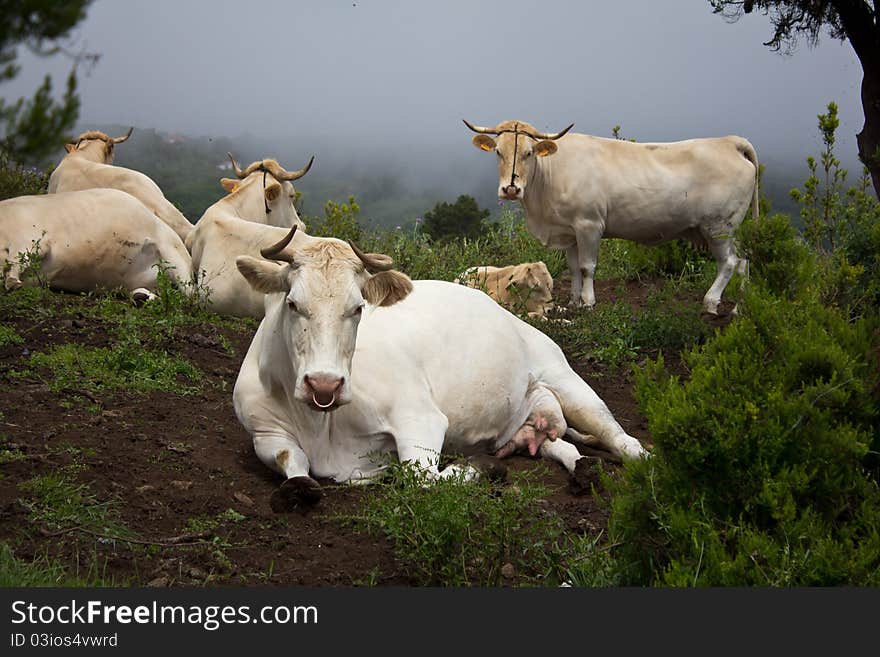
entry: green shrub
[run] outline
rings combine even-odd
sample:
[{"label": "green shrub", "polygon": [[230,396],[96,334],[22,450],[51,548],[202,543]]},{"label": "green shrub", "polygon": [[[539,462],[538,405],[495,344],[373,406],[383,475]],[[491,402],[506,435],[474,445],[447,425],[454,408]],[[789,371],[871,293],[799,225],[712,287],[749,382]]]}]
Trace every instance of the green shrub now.
[{"label": "green shrub", "polygon": [[426,234],[434,240],[441,240],[460,237],[477,238],[490,229],[486,221],[490,214],[490,210],[480,209],[474,198],[468,195],[460,195],[454,203],[438,202],[433,209],[425,213],[423,229]]},{"label": "green shrub", "polygon": [[45,194],[48,186],[49,172],[20,165],[10,161],[8,154],[5,150],[0,149],[0,201],[11,198],[28,195]]},{"label": "green shrub", "polygon": [[355,241],[359,246],[363,241],[365,233],[358,220],[360,209],[354,197],[350,196],[347,203],[338,203],[328,199],[324,206],[324,218],[308,217],[304,218],[309,234],[320,237],[334,237],[338,239]]},{"label": "green shrub", "polygon": [[850,322],[845,314],[822,304],[821,289],[802,274],[816,268],[816,260],[781,217],[753,226],[745,241],[751,248],[753,284],[744,296],[742,316],[704,345],[686,355],[690,379],[684,382],[665,373],[662,358],[637,372],[637,397],[647,416],[655,447],[652,459],[631,465],[620,483],[610,482],[615,491],[610,526],[613,542],[620,544],[614,561],[623,582],[643,584],[684,585],[880,585],[880,503],[875,456],[880,446],[876,427],[880,424],[880,400],[876,399],[877,361],[872,357],[880,330],[878,314]]}]

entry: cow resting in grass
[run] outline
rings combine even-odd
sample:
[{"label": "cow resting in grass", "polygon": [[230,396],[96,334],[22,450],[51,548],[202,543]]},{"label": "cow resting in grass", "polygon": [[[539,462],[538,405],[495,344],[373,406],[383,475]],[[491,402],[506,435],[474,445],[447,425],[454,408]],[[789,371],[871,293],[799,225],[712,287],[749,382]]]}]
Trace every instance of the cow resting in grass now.
[{"label": "cow resting in grass", "polygon": [[569,366],[560,348],[541,332],[509,313],[480,291],[443,281],[412,281],[392,269],[389,256],[361,253],[356,246],[331,238],[304,237],[292,248],[288,247],[295,228],[279,243],[263,250],[264,260],[243,256],[236,259],[237,268],[255,289],[266,294],[266,313],[243,362],[232,396],[237,417],[252,437],[257,457],[286,480],[273,496],[272,506],[277,510],[316,500],[322,493],[312,476],[348,483],[372,478],[383,470],[382,456],[395,454],[402,462],[413,462],[430,478],[477,474],[470,464],[437,469],[440,452],[494,454],[500,458],[521,449],[558,460],[573,474],[581,455],[574,445],[561,439],[563,434],[601,446],[620,458],[636,458],[646,454],[639,442],[622,429],[600,398]]},{"label": "cow resting in grass", "polygon": [[166,197],[154,181],[141,172],[112,164],[115,145],[128,139],[132,132],[130,128],[128,133],[120,137],[112,138],[100,131],[91,131],[81,134],[76,141],[65,145],[67,153],[50,176],[48,188],[49,193],[76,191],[95,188],[113,188],[127,192],[139,200],[161,220],[169,225],[183,241],[192,229],[192,225]]},{"label": "cow resting in grass", "polygon": [[221,184],[228,194],[206,210],[185,242],[192,255],[192,265],[200,287],[209,289],[208,302],[213,311],[222,315],[262,318],[264,313],[264,295],[253,290],[235,268],[235,258],[240,255],[258,256],[262,247],[280,240],[292,226],[305,228],[294,206],[295,191],[291,182],[305,175],[311,167],[314,157],[299,171],[287,172],[274,160],[270,159],[254,162],[244,170],[240,169],[229,153],[237,179],[222,178]]},{"label": "cow resting in grass", "polygon": [[496,153],[499,176],[498,197],[522,202],[528,228],[545,246],[565,250],[572,279],[572,304],[592,307],[595,303],[593,280],[601,237],[621,238],[651,245],[682,238],[710,249],[717,263],[717,276],[703,300],[704,311],[716,315],[721,296],[735,270],[747,273],[747,262],[736,255],[733,234],[752,205],[753,217],[758,218],[757,156],[752,145],[742,137],[707,138],[665,143],[637,143],[568,132],[573,125],[556,134],[542,133],[526,122],[506,121],[491,129],[464,123],[477,134],[472,141],[478,149]]},{"label": "cow resting in grass", "polygon": [[515,312],[525,312],[528,316],[536,318],[545,318],[546,313],[553,308],[552,296],[553,280],[544,262],[539,261],[503,267],[485,266],[470,267],[459,275],[454,282],[484,291],[501,305]]},{"label": "cow resting in grass", "polygon": [[9,290],[23,285],[22,268],[35,267],[39,277],[55,289],[78,292],[121,287],[148,297],[156,288],[159,263],[164,263],[172,280],[183,286],[190,282],[190,257],[178,235],[130,194],[114,189],[92,189],[52,194],[17,197],[0,202],[0,267],[4,273],[4,285]]}]

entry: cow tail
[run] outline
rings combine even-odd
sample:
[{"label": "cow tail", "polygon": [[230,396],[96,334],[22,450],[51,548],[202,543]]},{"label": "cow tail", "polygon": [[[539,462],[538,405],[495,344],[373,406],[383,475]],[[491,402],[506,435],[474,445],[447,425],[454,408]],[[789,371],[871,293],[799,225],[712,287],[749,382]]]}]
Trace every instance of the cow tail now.
[{"label": "cow tail", "polygon": [[751,143],[744,139],[740,143],[741,151],[746,159],[754,165],[755,169],[755,181],[752,202],[752,206],[753,218],[757,221],[759,217],[759,165],[757,155],[755,150]]}]

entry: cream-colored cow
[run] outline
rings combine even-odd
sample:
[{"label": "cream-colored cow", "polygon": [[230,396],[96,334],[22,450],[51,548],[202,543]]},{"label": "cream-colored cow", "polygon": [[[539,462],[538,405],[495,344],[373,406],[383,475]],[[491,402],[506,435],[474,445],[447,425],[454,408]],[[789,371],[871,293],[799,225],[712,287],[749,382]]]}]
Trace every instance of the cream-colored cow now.
[{"label": "cream-colored cow", "polygon": [[717,277],[703,299],[704,311],[716,315],[721,296],[735,270],[747,273],[747,261],[737,256],[733,234],[751,207],[754,218],[758,215],[758,160],[752,144],[742,137],[731,136],[662,143],[638,143],[569,132],[573,124],[557,134],[539,133],[532,125],[519,121],[505,121],[492,128],[465,124],[477,133],[472,142],[481,150],[496,153],[499,176],[498,195],[503,199],[520,201],[525,210],[527,228],[546,246],[565,250],[572,279],[572,304],[592,307],[595,303],[593,280],[601,237],[614,237],[652,245],[681,238],[709,247],[717,263]]},{"label": "cream-colored cow", "polygon": [[[22,268],[32,264],[38,267],[37,276],[55,289],[76,292],[85,292],[97,289],[155,290],[159,263],[164,263],[172,280],[185,288],[191,277],[190,257],[178,235],[134,197],[117,189],[92,189],[52,194],[17,197],[0,202],[0,269],[4,274],[4,287],[12,289],[22,286]],[[30,260],[28,254],[37,258]]]},{"label": "cream-colored cow", "polygon": [[185,241],[193,226],[172,203],[168,201],[159,187],[151,178],[141,172],[112,164],[115,145],[128,139],[132,131],[131,127],[126,134],[120,137],[112,138],[100,131],[91,131],[81,134],[76,141],[65,145],[67,153],[51,175],[48,187],[49,194],[96,188],[113,188],[127,192],[139,200],[160,219],[168,225]]},{"label": "cream-colored cow", "polygon": [[502,267],[486,266],[475,266],[466,270],[456,278],[454,282],[484,291],[498,303],[514,312],[520,313],[524,311],[531,317],[542,318],[553,306],[552,298],[553,280],[544,262],[538,261]]},{"label": "cream-colored cow", "polygon": [[619,458],[643,458],[647,453],[637,439],[627,434],[598,395],[570,367],[561,349],[545,334],[506,311],[479,291],[442,281],[413,281],[391,269],[393,262],[387,255],[361,252],[352,242],[306,236],[291,244],[295,228],[279,242],[261,249],[262,258],[239,256],[235,264],[249,283],[266,296],[266,313],[243,362],[232,394],[236,416],[251,436],[259,460],[286,479],[270,500],[276,512],[320,499],[320,487],[313,477],[327,477],[339,482],[365,481],[381,473],[388,464],[383,454],[418,465],[430,480],[453,475],[476,476],[474,468],[454,464],[439,472],[440,453],[489,453],[501,458],[523,450],[559,461],[573,474],[582,458],[576,446],[561,437],[605,448]]},{"label": "cream-colored cow", "polygon": [[254,291],[235,268],[235,257],[242,255],[258,256],[261,248],[282,238],[291,227],[305,228],[294,207],[295,191],[291,182],[305,175],[310,168],[314,158],[302,169],[288,173],[275,160],[265,159],[253,163],[244,170],[240,169],[229,153],[237,179],[222,178],[220,183],[229,194],[208,208],[198,222],[185,243],[192,256],[193,267],[199,287],[208,289],[208,302],[213,311],[222,315],[263,318],[264,296]]}]

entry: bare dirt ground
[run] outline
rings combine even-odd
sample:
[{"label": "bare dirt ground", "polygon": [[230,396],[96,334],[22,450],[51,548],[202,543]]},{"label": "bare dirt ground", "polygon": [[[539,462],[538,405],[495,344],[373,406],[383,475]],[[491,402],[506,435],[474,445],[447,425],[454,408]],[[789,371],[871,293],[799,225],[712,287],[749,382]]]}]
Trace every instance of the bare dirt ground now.
[{"label": "bare dirt ground", "polygon": [[[47,553],[78,572],[96,571],[114,581],[136,585],[275,585],[344,586],[365,584],[411,585],[406,566],[396,560],[388,541],[356,532],[334,516],[356,512],[363,488],[328,485],[325,498],[310,511],[275,515],[268,501],[281,480],[256,458],[250,439],[234,416],[231,395],[239,366],[252,337],[252,331],[238,332],[206,325],[176,334],[170,348],[197,366],[208,378],[201,394],[184,396],[159,391],[145,395],[125,392],[89,393],[85,404],[80,390],[54,392],[37,378],[11,378],[9,371],[24,368],[28,353],[69,341],[98,347],[108,343],[105,326],[76,310],[87,298],[59,294],[62,299],[51,322],[28,317],[4,318],[26,342],[0,348],[0,432],[6,439],[6,448],[20,451],[25,457],[0,465],[0,541],[10,543],[17,557],[26,561]],[[37,475],[72,471],[77,481],[87,484],[97,499],[109,503],[123,525],[136,533],[139,544],[122,543],[106,533],[75,528],[56,532],[30,520],[20,485]],[[580,485],[573,485],[561,465],[546,463],[544,479],[551,491],[546,505],[574,532],[596,536],[607,526],[607,509]],[[647,424],[632,394],[633,378],[627,371],[609,372],[589,362],[574,362],[573,367],[597,391],[626,430],[650,446]],[[657,282],[628,283],[626,300],[638,307]],[[618,294],[616,282],[597,283],[597,297],[610,302]],[[234,509],[233,520],[199,530],[198,519],[215,518]],[[535,468],[535,460],[515,455],[507,463],[514,470]],[[222,337],[229,341],[234,353],[230,355],[220,348]],[[606,461],[602,466],[611,472],[619,466]],[[561,301],[567,292],[563,284],[558,291]]]}]

